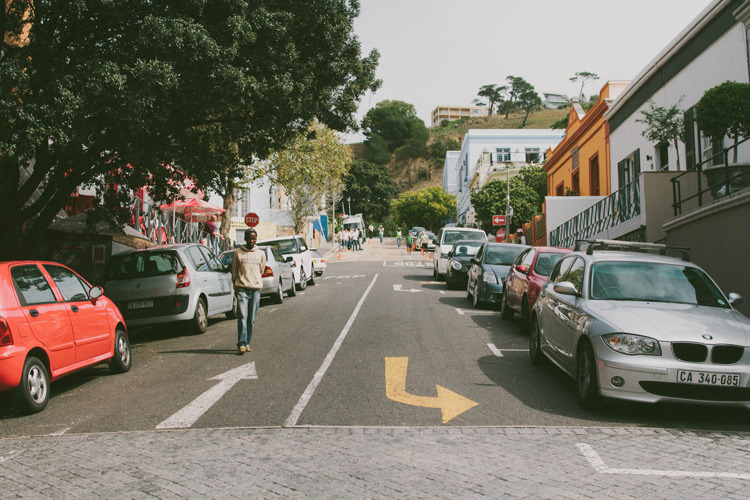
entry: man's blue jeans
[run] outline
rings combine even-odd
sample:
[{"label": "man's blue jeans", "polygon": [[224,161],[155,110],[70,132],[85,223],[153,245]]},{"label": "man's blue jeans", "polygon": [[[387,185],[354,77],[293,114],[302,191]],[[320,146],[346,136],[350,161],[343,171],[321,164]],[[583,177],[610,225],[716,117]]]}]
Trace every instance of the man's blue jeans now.
[{"label": "man's blue jeans", "polygon": [[254,324],[258,312],[260,301],[260,290],[256,290],[247,288],[236,288],[237,308],[237,316],[238,338],[237,347],[249,346],[252,336]]}]

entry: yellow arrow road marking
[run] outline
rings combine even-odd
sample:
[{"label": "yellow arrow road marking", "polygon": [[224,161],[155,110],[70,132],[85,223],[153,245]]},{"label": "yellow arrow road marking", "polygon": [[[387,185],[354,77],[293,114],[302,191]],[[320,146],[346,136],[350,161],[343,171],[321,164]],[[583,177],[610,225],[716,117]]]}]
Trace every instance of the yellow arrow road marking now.
[{"label": "yellow arrow road marking", "polygon": [[408,357],[385,357],[386,396],[393,401],[416,406],[441,409],[442,415],[442,423],[446,423],[464,412],[479,404],[437,384],[437,397],[418,396],[407,393],[405,389],[408,363]]}]

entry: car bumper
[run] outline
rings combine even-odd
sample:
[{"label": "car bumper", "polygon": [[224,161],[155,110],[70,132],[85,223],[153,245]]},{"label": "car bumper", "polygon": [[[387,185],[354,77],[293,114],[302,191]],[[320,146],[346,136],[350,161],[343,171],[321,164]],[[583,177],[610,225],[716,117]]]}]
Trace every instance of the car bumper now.
[{"label": "car bumper", "polygon": [[24,362],[25,362],[27,349],[24,347],[15,345],[11,345],[0,348],[0,391],[5,391],[13,389],[20,383]]},{"label": "car bumper", "polygon": [[502,284],[497,284],[481,282],[479,284],[479,300],[486,303],[491,304],[495,304],[499,305],[502,299],[503,289]]},{"label": "car bumper", "polygon": [[[648,403],[666,402],[693,403],[716,405],[737,405],[750,407],[750,367],[743,364],[715,364],[683,362],[671,356],[671,352],[664,353],[660,356],[630,356],[618,353],[609,348],[600,338],[595,342],[598,361],[599,383],[602,395],[609,398]],[[696,372],[716,374],[719,381],[723,377],[728,380],[730,375],[739,375],[739,386],[727,386],[681,382],[677,379],[680,372]]]},{"label": "car bumper", "polygon": [[127,301],[116,304],[121,312],[128,328],[138,326],[146,326],[152,324],[166,323],[182,321],[192,319],[194,312],[194,306],[191,307],[189,295],[176,295],[178,296],[157,297],[136,301],[153,300],[153,307],[147,308],[129,309]]}]

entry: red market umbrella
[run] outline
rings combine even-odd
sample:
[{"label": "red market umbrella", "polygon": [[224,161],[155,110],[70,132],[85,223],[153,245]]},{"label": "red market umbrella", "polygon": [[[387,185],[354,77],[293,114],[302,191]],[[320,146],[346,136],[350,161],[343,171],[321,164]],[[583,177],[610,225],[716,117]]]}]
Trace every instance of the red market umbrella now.
[{"label": "red market umbrella", "polygon": [[208,203],[203,200],[195,198],[191,198],[183,201],[174,201],[173,203],[161,205],[160,209],[164,211],[169,211],[175,213],[183,214],[184,218],[190,222],[206,221],[210,215],[221,215],[225,210],[222,208]]}]

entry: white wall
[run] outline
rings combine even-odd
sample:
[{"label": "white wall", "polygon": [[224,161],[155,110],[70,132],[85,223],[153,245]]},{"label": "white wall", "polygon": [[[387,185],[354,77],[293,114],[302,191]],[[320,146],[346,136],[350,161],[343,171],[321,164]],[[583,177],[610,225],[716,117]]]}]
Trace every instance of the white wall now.
[{"label": "white wall", "polygon": [[457,164],[460,151],[447,151],[445,157],[443,171],[443,189],[449,194],[457,194]]}]

